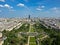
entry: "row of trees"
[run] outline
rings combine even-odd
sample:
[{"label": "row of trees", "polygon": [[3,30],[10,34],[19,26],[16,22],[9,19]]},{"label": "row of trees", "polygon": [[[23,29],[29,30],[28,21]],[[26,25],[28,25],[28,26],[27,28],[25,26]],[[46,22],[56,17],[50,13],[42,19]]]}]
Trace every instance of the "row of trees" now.
[{"label": "row of trees", "polygon": [[[55,29],[48,28],[48,30],[46,27],[39,23],[38,23],[34,25],[36,29],[36,30],[38,33],[45,32],[45,35],[46,33],[49,37],[50,38],[46,38],[41,41],[40,39],[40,44],[43,45],[60,45],[60,32],[55,30]],[[42,35],[38,35],[37,38],[38,38]]]},{"label": "row of trees", "polygon": [[[5,31],[1,32],[3,33],[3,37],[7,37],[6,41],[5,39],[3,45],[25,45],[26,44],[28,40],[28,36],[23,34],[20,34],[18,33],[20,32],[25,32],[26,30],[26,33],[29,29],[29,25],[28,23],[26,27],[24,23],[19,29],[14,29],[10,31],[3,30]],[[18,34],[20,35],[19,37]]]}]

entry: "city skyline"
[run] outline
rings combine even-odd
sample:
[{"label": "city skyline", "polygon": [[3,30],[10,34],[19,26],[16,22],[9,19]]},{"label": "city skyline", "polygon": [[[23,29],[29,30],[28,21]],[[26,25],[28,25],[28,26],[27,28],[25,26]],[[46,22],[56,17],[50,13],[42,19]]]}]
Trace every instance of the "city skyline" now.
[{"label": "city skyline", "polygon": [[32,17],[56,17],[54,18],[59,17],[60,17],[60,7],[59,3],[60,5],[60,0],[52,0],[54,1],[50,0],[0,0],[0,17],[9,17],[7,18],[16,17],[28,17],[29,13],[31,16]]}]

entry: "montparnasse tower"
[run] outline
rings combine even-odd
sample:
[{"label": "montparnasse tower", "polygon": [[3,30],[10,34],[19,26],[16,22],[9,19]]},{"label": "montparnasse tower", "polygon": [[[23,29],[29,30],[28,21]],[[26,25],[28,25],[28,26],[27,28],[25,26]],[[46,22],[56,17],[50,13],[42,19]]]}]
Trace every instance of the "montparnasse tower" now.
[{"label": "montparnasse tower", "polygon": [[30,19],[31,18],[29,14],[28,19]]}]

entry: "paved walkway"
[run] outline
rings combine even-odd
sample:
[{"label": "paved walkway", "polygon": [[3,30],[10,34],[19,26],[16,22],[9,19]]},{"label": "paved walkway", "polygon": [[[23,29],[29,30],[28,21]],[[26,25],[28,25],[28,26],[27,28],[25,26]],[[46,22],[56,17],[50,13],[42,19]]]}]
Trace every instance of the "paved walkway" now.
[{"label": "paved walkway", "polygon": [[46,35],[44,37],[40,38],[42,40],[50,36]]},{"label": "paved walkway", "polygon": [[[29,35],[28,38],[28,45],[29,45],[30,37]],[[30,33],[31,27],[31,23],[30,26],[29,31]]]}]

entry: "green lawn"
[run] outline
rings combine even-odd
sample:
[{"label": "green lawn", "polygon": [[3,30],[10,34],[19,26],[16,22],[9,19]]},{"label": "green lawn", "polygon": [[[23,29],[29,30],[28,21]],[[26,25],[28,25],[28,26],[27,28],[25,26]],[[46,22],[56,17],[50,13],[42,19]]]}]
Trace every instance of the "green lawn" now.
[{"label": "green lawn", "polygon": [[21,32],[28,32],[29,30],[29,26],[31,25],[27,24],[23,24],[18,30],[17,28],[18,32],[20,31]]},{"label": "green lawn", "polygon": [[30,32],[35,32],[35,28],[32,24],[30,27]]},{"label": "green lawn", "polygon": [[35,37],[30,37],[30,45],[36,45],[36,41]]},{"label": "green lawn", "polygon": [[35,32],[34,28],[32,27],[30,32]]},{"label": "green lawn", "polygon": [[30,37],[30,42],[35,42],[36,41],[35,37]]}]

